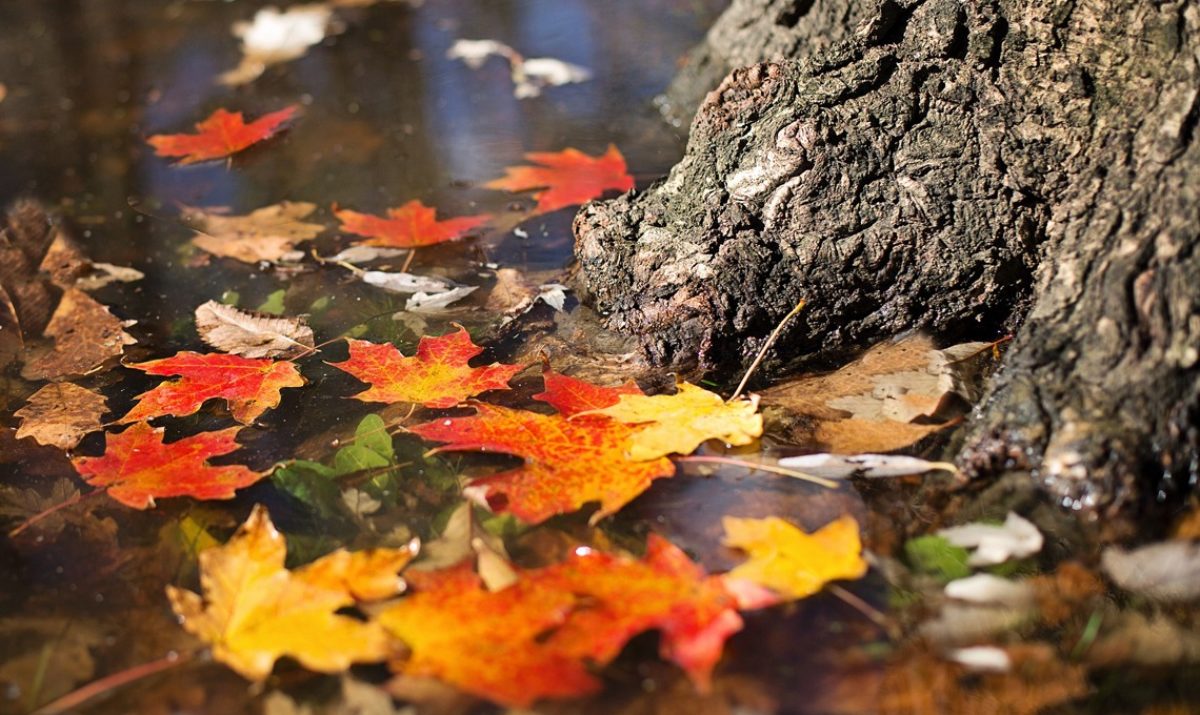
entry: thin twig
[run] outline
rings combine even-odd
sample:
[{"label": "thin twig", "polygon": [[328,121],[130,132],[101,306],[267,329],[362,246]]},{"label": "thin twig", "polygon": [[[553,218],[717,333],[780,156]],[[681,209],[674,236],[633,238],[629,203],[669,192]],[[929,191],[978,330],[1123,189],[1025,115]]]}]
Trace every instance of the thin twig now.
[{"label": "thin twig", "polygon": [[834,489],[840,486],[837,482],[783,467],[727,457],[713,456],[688,456],[676,458],[675,462],[696,463],[712,463],[739,466],[753,470],[758,470],[811,482],[827,488]]},{"label": "thin twig", "polygon": [[9,538],[14,538],[33,525],[65,508],[72,506],[79,503],[85,498],[106,492],[106,490],[102,488],[87,492],[82,492],[78,493],[73,497],[62,502],[56,504],[30,517],[13,529],[8,532]]},{"label": "thin twig", "polygon": [[115,689],[157,673],[177,666],[188,661],[195,656],[195,652],[186,652],[180,653],[172,652],[163,658],[136,666],[110,675],[88,684],[49,703],[34,711],[31,715],[56,715],[73,712],[86,701]]},{"label": "thin twig", "polygon": [[836,584],[828,584],[827,587],[831,593],[856,610],[889,633],[893,630],[893,625],[886,615],[866,602],[856,595]]},{"label": "thin twig", "polygon": [[806,301],[802,298],[797,304],[779,323],[774,329],[747,370],[734,393],[726,402],[732,402],[740,396],[753,374],[764,358],[767,352],[771,348],[778,338],[786,324],[804,308]]}]

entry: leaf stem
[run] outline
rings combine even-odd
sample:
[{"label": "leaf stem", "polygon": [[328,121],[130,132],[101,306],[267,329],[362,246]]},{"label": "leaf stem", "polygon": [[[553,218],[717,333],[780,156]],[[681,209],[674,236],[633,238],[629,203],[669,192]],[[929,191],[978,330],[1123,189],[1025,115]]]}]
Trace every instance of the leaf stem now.
[{"label": "leaf stem", "polygon": [[31,715],[59,715],[75,711],[81,705],[91,699],[128,684],[187,662],[196,655],[196,651],[180,653],[173,651],[162,658],[114,673],[88,684],[49,703],[34,711]]},{"label": "leaf stem", "polygon": [[754,373],[764,358],[767,352],[777,340],[786,324],[804,308],[807,300],[801,299],[797,304],[776,326],[763,345],[752,363],[747,370],[734,393],[726,402],[732,402],[740,396]]},{"label": "leaf stem", "polygon": [[14,538],[33,525],[54,514],[61,510],[79,503],[85,498],[99,494],[104,493],[107,489],[102,488],[87,492],[82,492],[78,493],[73,497],[62,502],[56,504],[30,517],[8,532],[9,538]]},{"label": "leaf stem", "polygon": [[711,463],[738,466],[753,470],[758,470],[811,482],[827,488],[835,489],[839,486],[837,482],[794,470],[774,465],[727,457],[715,456],[688,456],[675,458],[675,462],[692,463]]}]

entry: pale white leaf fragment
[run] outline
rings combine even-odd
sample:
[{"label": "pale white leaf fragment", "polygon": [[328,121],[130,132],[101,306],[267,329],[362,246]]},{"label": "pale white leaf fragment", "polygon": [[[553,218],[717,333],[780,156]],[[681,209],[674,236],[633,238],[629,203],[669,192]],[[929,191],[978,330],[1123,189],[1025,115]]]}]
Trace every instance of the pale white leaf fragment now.
[{"label": "pale white leaf fragment", "polygon": [[875,454],[840,455],[825,453],[820,453],[779,459],[779,466],[800,471],[815,476],[832,479],[842,479],[854,476],[869,478],[882,478],[920,474],[940,470],[957,473],[957,469],[953,464],[945,462],[932,462],[910,456]]},{"label": "pale white leaf fragment", "polygon": [[1182,540],[1174,540],[1127,550],[1113,546],[1105,549],[1101,556],[1101,566],[1106,575],[1121,589],[1158,601],[1171,602],[1181,602],[1200,599],[1200,543]]},{"label": "pale white leaf fragment", "polygon": [[409,249],[402,249],[359,245],[348,247],[325,261],[347,263],[357,265],[384,258],[392,258],[408,254]]},{"label": "pale white leaf fragment", "polygon": [[563,311],[565,305],[567,286],[560,284],[552,283],[540,286],[537,298],[557,311]]},{"label": "pale white leaf fragment", "polygon": [[258,10],[251,22],[234,23],[232,33],[241,40],[243,57],[238,67],[220,76],[218,81],[227,85],[239,85],[252,81],[261,75],[268,66],[297,59],[323,40],[330,28],[333,8],[323,3],[294,6],[282,11],[274,7],[266,7]]},{"label": "pale white leaf fragment", "polygon": [[488,545],[483,538],[475,537],[470,542],[472,550],[476,553],[476,569],[486,588],[494,593],[510,586],[518,580],[517,574],[506,558]]},{"label": "pale white leaf fragment", "polygon": [[439,278],[420,276],[413,274],[400,272],[366,271],[359,276],[364,283],[393,292],[411,294],[440,293],[449,291],[452,286],[450,282]]},{"label": "pale white leaf fragment", "polygon": [[494,40],[478,40],[458,39],[448,50],[446,55],[448,59],[460,59],[470,68],[474,70],[480,69],[489,57],[493,55],[503,57],[512,61],[514,57],[520,62],[520,55],[508,45]]},{"label": "pale white leaf fragment", "polygon": [[79,278],[74,286],[85,291],[98,289],[115,282],[132,282],[143,279],[145,274],[133,268],[101,262],[94,262],[90,264],[91,272]]},{"label": "pale white leaf fragment", "polygon": [[1033,523],[1010,511],[1001,526],[980,523],[976,523],[940,530],[938,534],[954,545],[974,550],[967,563],[972,566],[985,566],[1003,563],[1011,559],[1025,558],[1040,552],[1044,542],[1043,536]]},{"label": "pale white leaf fragment", "polygon": [[1033,588],[1027,583],[1008,580],[991,574],[982,573],[948,583],[944,589],[944,595],[955,600],[984,605],[995,605],[1019,608],[1031,605],[1034,597]]},{"label": "pale white leaf fragment", "polygon": [[413,312],[435,312],[444,309],[474,292],[478,288],[475,286],[462,286],[437,293],[418,292],[406,301],[405,311]]},{"label": "pale white leaf fragment", "polygon": [[993,646],[972,646],[949,651],[945,654],[948,660],[960,664],[970,670],[978,672],[1007,672],[1011,669],[1012,663],[1007,653],[1003,649]]},{"label": "pale white leaf fragment", "polygon": [[510,65],[510,73],[514,86],[514,96],[519,99],[539,96],[543,88],[587,81],[593,76],[589,69],[554,58],[539,57],[526,59],[512,47],[494,40],[473,40],[459,39],[447,51],[448,59],[460,59],[471,69],[480,69],[490,56],[497,56],[506,59]]},{"label": "pale white leaf fragment", "polygon": [[383,506],[382,501],[373,497],[364,491],[352,488],[348,488],[342,492],[341,497],[346,507],[354,514],[361,517],[373,514],[379,511]]},{"label": "pale white leaf fragment", "polygon": [[273,358],[288,357],[311,351],[314,346],[314,334],[301,318],[279,317],[240,309],[213,301],[208,301],[197,308],[195,312],[197,331],[204,342],[217,350],[249,358]]}]

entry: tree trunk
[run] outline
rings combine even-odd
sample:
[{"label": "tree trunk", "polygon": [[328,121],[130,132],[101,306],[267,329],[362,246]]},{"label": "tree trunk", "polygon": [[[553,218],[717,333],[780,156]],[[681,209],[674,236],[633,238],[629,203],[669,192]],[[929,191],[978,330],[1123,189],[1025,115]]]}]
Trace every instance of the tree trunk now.
[{"label": "tree trunk", "polygon": [[[796,57],[735,69],[704,101],[696,114],[686,155],[667,178],[644,192],[586,206],[575,220],[581,289],[613,328],[636,335],[651,360],[680,368],[735,369],[748,363],[774,325],[803,297],[809,306],[781,337],[777,355],[820,360],[917,327],[949,338],[1015,328],[1017,337],[974,422],[961,461],[976,474],[1025,468],[1073,508],[1118,507],[1138,493],[1159,496],[1195,479],[1200,468],[1200,254],[1200,150],[1193,135],[1200,115],[1200,6],[1189,1],[1099,0],[737,0],[728,13],[762,19],[742,26],[744,48]],[[834,17],[863,18],[846,39],[823,48],[818,36]],[[722,23],[692,59],[730,56],[712,44]]]}]

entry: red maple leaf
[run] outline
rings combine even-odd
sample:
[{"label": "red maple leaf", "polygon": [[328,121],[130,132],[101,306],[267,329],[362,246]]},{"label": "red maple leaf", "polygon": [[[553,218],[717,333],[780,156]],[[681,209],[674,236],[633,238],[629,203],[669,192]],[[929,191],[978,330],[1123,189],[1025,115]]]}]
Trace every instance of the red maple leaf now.
[{"label": "red maple leaf", "polygon": [[361,245],[407,248],[428,246],[459,238],[473,229],[484,224],[492,218],[489,214],[459,217],[440,221],[436,220],[436,209],[424,205],[420,200],[412,200],[398,208],[388,209],[388,218],[346,210],[335,210],[335,215],[341,222],[341,230],[370,239]]},{"label": "red maple leaf", "polygon": [[643,394],[639,387],[632,381],[616,387],[608,387],[596,385],[571,377],[563,375],[546,368],[543,372],[545,390],[532,398],[551,405],[560,413],[568,417],[584,412],[602,409],[615,405],[620,399],[621,395],[630,394]]},{"label": "red maple leaf", "polygon": [[438,337],[421,337],[414,357],[406,357],[390,344],[374,344],[367,341],[348,339],[350,354],[348,361],[330,364],[371,385],[368,389],[353,396],[361,401],[390,403],[405,402],[416,403],[433,408],[452,407],[470,397],[488,390],[508,389],[508,381],[524,366],[495,364],[474,369],[468,365],[469,360],[482,353],[482,349],[472,342],[468,332],[460,326],[457,332]]},{"label": "red maple leaf", "polygon": [[75,468],[88,484],[106,489],[112,498],[132,508],[145,509],[153,506],[156,498],[184,496],[207,500],[232,498],[236,490],[260,480],[264,475],[241,465],[214,466],[207,463],[207,459],[236,451],[240,446],[235,439],[240,427],[202,433],[164,444],[164,428],[151,428],[147,422],[137,422],[120,434],[108,434],[105,454],[99,457],[76,457],[73,462]]},{"label": "red maple leaf", "polygon": [[638,430],[602,416],[582,416],[574,419],[477,403],[475,416],[439,420],[412,427],[412,432],[427,440],[447,443],[439,450],[464,450],[498,452],[523,457],[527,464],[512,470],[475,480],[471,486],[482,488],[493,510],[511,513],[528,523],[538,523],[555,515],[572,512],[593,501],[600,502],[600,510],[592,517],[595,521],[615,512],[648,488],[652,481],[675,473],[673,463],[665,458],[643,461],[631,461],[625,457],[628,437]]},{"label": "red maple leaf", "polygon": [[599,157],[592,157],[573,148],[568,148],[559,152],[537,152],[526,154],[526,158],[537,165],[507,167],[505,176],[484,184],[488,188],[518,192],[541,189],[533,194],[537,201],[536,212],[547,213],[564,207],[581,204],[601,196],[606,190],[630,191],[634,186],[633,178],[628,174],[624,157],[614,145],[610,145],[606,153]]},{"label": "red maple leaf", "polygon": [[272,136],[280,130],[281,126],[293,117],[298,109],[294,105],[265,115],[247,124],[241,112],[230,112],[224,109],[218,109],[206,119],[196,124],[197,134],[175,134],[150,136],[147,141],[155,148],[157,156],[182,157],[178,164],[189,164],[228,157]]},{"label": "red maple leaf", "polygon": [[185,351],[168,358],[127,365],[150,374],[162,376],[179,375],[182,379],[163,383],[138,396],[138,402],[120,422],[141,421],[164,415],[186,416],[195,413],[209,399],[224,399],[236,421],[249,425],[264,412],[279,405],[283,388],[304,386],[305,381],[292,362],[266,359],[253,359],[223,353],[203,354]]}]

